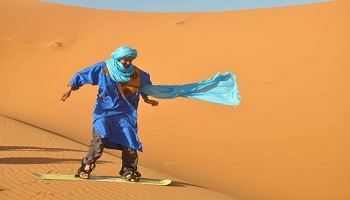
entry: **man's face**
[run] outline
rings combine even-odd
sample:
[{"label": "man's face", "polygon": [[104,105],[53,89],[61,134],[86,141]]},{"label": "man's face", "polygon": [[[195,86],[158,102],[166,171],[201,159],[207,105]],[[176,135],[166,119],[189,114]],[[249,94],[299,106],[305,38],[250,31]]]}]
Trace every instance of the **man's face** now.
[{"label": "man's face", "polygon": [[124,58],[120,60],[120,64],[121,62],[125,68],[128,68],[132,63],[132,61],[136,58],[129,57],[128,58]]}]

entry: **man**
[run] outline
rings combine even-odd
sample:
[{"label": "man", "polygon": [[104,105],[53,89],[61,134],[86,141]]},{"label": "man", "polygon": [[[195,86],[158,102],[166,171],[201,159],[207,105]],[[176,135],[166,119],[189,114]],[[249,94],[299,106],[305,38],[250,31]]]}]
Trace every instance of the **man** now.
[{"label": "man", "polygon": [[104,62],[98,63],[81,71],[76,73],[69,83],[67,91],[63,93],[61,100],[64,101],[68,98],[73,90],[77,90],[85,84],[98,85],[99,89],[93,115],[93,137],[86,157],[82,159],[82,163],[75,176],[86,179],[90,179],[90,172],[94,169],[96,161],[101,157],[104,147],[115,149],[122,150],[122,167],[119,173],[121,177],[129,181],[138,181],[141,176],[137,169],[138,159],[137,151],[142,151],[142,145],[139,141],[137,133],[137,110],[140,94],[143,98],[144,102],[158,107],[158,102],[154,100],[150,100],[147,95],[141,92],[141,87],[145,85],[152,85],[149,74],[141,70],[132,64],[133,60],[137,57],[137,51],[127,46],[121,46],[113,52],[110,59]]}]

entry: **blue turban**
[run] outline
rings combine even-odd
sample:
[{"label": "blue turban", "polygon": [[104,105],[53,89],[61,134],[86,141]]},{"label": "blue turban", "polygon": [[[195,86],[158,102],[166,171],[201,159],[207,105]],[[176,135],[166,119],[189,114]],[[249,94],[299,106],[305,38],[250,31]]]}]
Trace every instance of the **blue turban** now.
[{"label": "blue turban", "polygon": [[111,54],[111,57],[114,59],[119,61],[120,60],[124,58],[130,58],[128,57],[135,58],[137,57],[137,52],[136,50],[126,46],[122,46],[118,48],[117,47],[116,51]]},{"label": "blue turban", "polygon": [[137,52],[136,50],[126,46],[122,46],[118,48],[111,55],[110,59],[106,61],[107,66],[110,76],[114,81],[119,82],[127,82],[130,80],[130,76],[134,73],[134,67],[132,64],[126,68],[124,66],[120,61],[121,59],[128,58],[136,58],[137,56]]}]

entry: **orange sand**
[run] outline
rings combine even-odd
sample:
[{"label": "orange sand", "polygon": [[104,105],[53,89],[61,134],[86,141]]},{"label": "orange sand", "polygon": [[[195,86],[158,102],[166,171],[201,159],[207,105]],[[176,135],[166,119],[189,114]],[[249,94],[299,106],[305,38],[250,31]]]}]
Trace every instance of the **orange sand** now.
[{"label": "orange sand", "polygon": [[[234,200],[230,196],[207,189],[202,186],[189,183],[182,180],[159,172],[143,166],[139,166],[145,177],[151,177],[157,179],[167,179],[169,178],[173,180],[171,186],[156,186],[101,182],[79,181],[47,181],[39,179],[30,175],[29,172],[49,173],[58,174],[74,174],[81,157],[85,156],[86,152],[86,146],[51,133],[6,117],[0,116],[0,135],[2,139],[0,142],[0,181],[0,200],[27,199],[69,199],[73,200],[82,199],[144,199],[148,200],[161,199],[188,199],[192,200],[203,199],[211,199]],[[109,176],[116,175],[118,171],[115,166],[121,166],[121,160],[109,154],[105,154],[99,161],[98,166],[91,175],[98,175]]]},{"label": "orange sand", "polygon": [[[158,108],[140,103],[139,112],[139,135],[144,147],[144,153],[140,153],[140,163],[147,177],[176,177],[189,183],[205,187],[240,199],[255,200],[341,200],[350,199],[350,145],[350,126],[348,122],[350,118],[350,57],[346,56],[350,45],[349,15],[350,11],[349,1],[342,0],[325,3],[256,10],[207,13],[139,13],[86,9],[46,3],[33,0],[3,0],[0,10],[0,79],[1,83],[0,114],[37,126],[79,142],[81,145],[65,139],[50,139],[53,135],[47,132],[3,118],[10,128],[0,127],[2,152],[0,196],[22,199],[28,194],[48,196],[54,194],[63,199],[73,195],[77,186],[85,193],[95,186],[104,191],[115,188],[110,184],[97,185],[92,184],[41,182],[28,175],[27,171],[56,171],[70,173],[75,171],[90,139],[93,106],[96,98],[96,87],[86,86],[76,92],[65,102],[58,101],[68,82],[75,72],[95,63],[108,59],[111,52],[121,45],[130,45],[140,52],[134,64],[150,73],[154,84],[181,84],[205,80],[218,72],[231,71],[237,76],[242,100],[241,105],[237,108],[188,99],[160,100]],[[194,186],[158,188],[118,186],[114,193],[119,194],[119,187],[126,191],[136,189],[139,193],[131,198],[140,198],[144,192],[150,194],[149,199],[158,199],[154,195],[155,190],[165,197],[168,192],[172,199],[207,199],[227,198],[219,193],[212,193]],[[101,160],[115,163],[104,163],[93,173],[113,175],[119,168],[119,160],[107,154]],[[53,190],[51,186],[62,184],[67,191]],[[65,153],[46,151],[40,149],[62,148]],[[26,185],[22,179],[31,183],[20,190],[14,189],[16,184]],[[41,157],[37,160],[17,159],[27,157]],[[29,147],[39,147],[40,151],[31,151]],[[115,156],[119,156],[119,152],[107,151]],[[79,152],[63,149],[79,149]]]}]

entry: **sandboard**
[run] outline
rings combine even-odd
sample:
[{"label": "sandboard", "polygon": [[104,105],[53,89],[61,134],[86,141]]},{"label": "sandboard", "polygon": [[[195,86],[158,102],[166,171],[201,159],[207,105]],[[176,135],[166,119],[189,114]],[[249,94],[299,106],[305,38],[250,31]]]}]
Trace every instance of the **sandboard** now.
[{"label": "sandboard", "polygon": [[172,180],[163,180],[149,179],[141,178],[140,177],[139,182],[133,182],[127,181],[119,177],[103,176],[91,176],[90,179],[83,179],[79,177],[75,177],[74,175],[56,174],[47,174],[33,173],[31,172],[32,175],[39,178],[46,180],[58,180],[77,181],[91,181],[110,182],[126,183],[137,184],[145,184],[152,185],[165,186],[170,184]]}]

